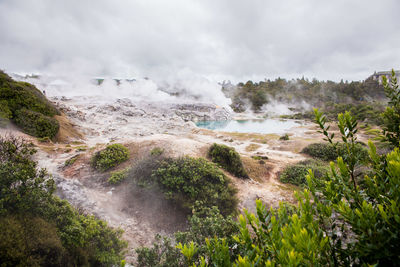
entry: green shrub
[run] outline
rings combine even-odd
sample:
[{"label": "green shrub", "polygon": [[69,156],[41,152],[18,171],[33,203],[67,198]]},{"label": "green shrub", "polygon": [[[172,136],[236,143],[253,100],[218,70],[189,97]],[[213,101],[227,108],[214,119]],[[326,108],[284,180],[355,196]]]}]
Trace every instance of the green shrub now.
[{"label": "green shrub", "polygon": [[209,149],[208,153],[208,157],[215,163],[219,165],[224,169],[234,175],[238,177],[244,178],[248,178],[248,175],[244,167],[239,154],[235,150],[235,149],[222,144],[218,144],[214,143]]},{"label": "green shrub", "polygon": [[59,129],[59,125],[58,121],[54,119],[37,112],[23,109],[16,112],[14,120],[17,125],[26,133],[38,137],[46,137],[53,138],[57,133]]},{"label": "green shrub", "polygon": [[[335,161],[339,155],[344,158],[348,155],[346,146],[342,143],[336,144],[336,149],[335,146],[329,143],[314,143],[309,145],[302,150],[302,153],[306,154],[316,159],[327,161]],[[357,160],[362,163],[366,162],[368,159],[368,151],[362,144],[358,143],[355,146]]]},{"label": "green shrub", "polygon": [[217,206],[222,214],[231,214],[236,212],[237,203],[236,190],[232,185],[230,181],[219,168],[215,165],[202,158],[197,159],[189,157],[174,159],[166,159],[161,162],[159,167],[154,171],[152,176],[160,186],[167,198],[173,200],[184,208],[191,210],[196,202],[200,201],[204,207],[208,207]]},{"label": "green shrub", "polygon": [[120,183],[128,177],[128,174],[130,170],[130,168],[125,168],[125,169],[118,171],[112,172],[109,179],[108,178],[108,183],[112,185],[115,185]]},{"label": "green shrub", "polygon": [[167,267],[171,266],[178,267],[186,267],[184,259],[179,250],[175,247],[174,243],[171,239],[167,237],[163,237],[159,235],[156,235],[155,242],[153,242],[152,247],[140,247],[135,250],[138,256],[137,259],[138,266],[147,267]]},{"label": "green shrub", "polygon": [[159,168],[161,163],[165,158],[162,153],[161,155],[147,155],[137,161],[130,169],[128,174],[128,178],[133,180],[133,182],[137,185],[148,189],[153,188],[158,186],[158,183],[152,177],[153,172]]},{"label": "green shrub", "polygon": [[105,171],[111,168],[116,166],[121,163],[125,161],[129,158],[129,152],[127,148],[120,144],[111,144],[113,145],[109,145],[104,149],[100,151],[96,152],[92,159],[91,163],[94,168],[100,171]]},{"label": "green shrub", "polygon": [[287,166],[282,172],[279,177],[280,181],[284,183],[290,183],[298,186],[302,186],[306,184],[306,175],[308,174],[308,170],[311,169],[314,173],[316,178],[321,178],[328,171],[328,167],[322,162],[317,161],[313,160],[305,160],[307,161],[302,161],[296,164]]},{"label": "green shrub", "polygon": [[284,140],[285,141],[289,140],[289,135],[287,134],[283,134],[285,135],[280,136],[279,140]]},{"label": "green shrub", "polygon": [[336,150],[333,146],[333,145],[326,143],[313,143],[303,148],[302,153],[306,154],[314,158],[326,161],[331,161],[336,160],[337,156],[337,154]]}]

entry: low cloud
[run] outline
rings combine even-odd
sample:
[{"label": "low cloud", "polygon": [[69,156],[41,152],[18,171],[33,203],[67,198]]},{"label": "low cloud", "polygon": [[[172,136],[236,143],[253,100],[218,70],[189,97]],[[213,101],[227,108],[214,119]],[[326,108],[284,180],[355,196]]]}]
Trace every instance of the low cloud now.
[{"label": "low cloud", "polygon": [[87,0],[56,1],[50,0],[27,1],[21,0],[1,0],[0,5],[0,67],[11,72],[36,72],[71,75],[134,77],[149,77],[154,80],[171,80],[171,76],[181,73],[191,73],[200,80],[205,79],[214,82],[226,79],[237,81],[252,79],[274,78],[278,76],[289,78],[302,76],[336,80],[345,79],[353,80],[364,79],[375,70],[385,70],[391,68],[399,68],[400,56],[398,45],[400,41],[399,15],[400,2],[396,0],[368,1],[349,1],[341,0],[328,2],[315,0],[267,1],[254,0],[246,1],[177,0],[165,1],[161,0],[137,1],[116,0],[112,1],[100,0],[94,2]]}]

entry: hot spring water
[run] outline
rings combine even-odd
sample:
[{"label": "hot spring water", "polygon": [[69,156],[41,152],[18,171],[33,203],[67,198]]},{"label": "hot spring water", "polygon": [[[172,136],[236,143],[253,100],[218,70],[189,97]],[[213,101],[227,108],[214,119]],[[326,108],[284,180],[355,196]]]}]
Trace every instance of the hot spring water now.
[{"label": "hot spring water", "polygon": [[269,134],[271,133],[282,134],[290,132],[290,129],[304,124],[300,121],[290,120],[266,119],[264,120],[242,120],[220,121],[202,121],[196,122],[196,126],[202,128],[213,130],[223,131],[228,132],[253,133]]}]

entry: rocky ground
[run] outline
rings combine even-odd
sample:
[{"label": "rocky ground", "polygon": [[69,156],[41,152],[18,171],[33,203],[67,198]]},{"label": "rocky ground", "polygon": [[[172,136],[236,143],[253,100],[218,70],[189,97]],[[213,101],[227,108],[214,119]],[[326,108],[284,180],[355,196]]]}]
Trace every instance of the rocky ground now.
[{"label": "rocky ground", "polygon": [[[211,104],[185,103],[176,104],[145,101],[133,102],[128,99],[109,100],[96,97],[86,97],[74,98],[56,97],[51,99],[65,115],[61,117],[63,137],[59,142],[42,143],[13,129],[7,130],[32,140],[40,148],[36,157],[41,167],[45,167],[54,175],[58,188],[58,194],[86,212],[92,213],[108,222],[112,226],[120,227],[125,230],[124,238],[129,241],[128,262],[134,261],[134,249],[139,246],[150,245],[156,233],[168,235],[185,228],[185,215],[163,199],[162,195],[148,192],[144,189],[132,185],[111,187],[106,183],[107,175],[96,172],[90,168],[90,156],[110,142],[122,143],[129,148],[131,159],[119,168],[123,168],[140,160],[154,147],[160,147],[170,156],[188,155],[193,156],[206,156],[207,148],[214,142],[226,144],[233,147],[242,155],[245,166],[252,179],[244,180],[230,176],[237,188],[240,208],[254,211],[255,200],[260,199],[269,206],[277,206],[281,200],[293,202],[293,191],[297,188],[279,182],[277,178],[279,173],[286,164],[302,160],[306,157],[298,152],[309,143],[322,139],[312,124],[292,128],[289,141],[280,140],[277,134],[252,134],[219,132],[197,128],[193,122],[197,120],[229,120],[232,115],[229,110]],[[65,162],[74,157],[78,159],[69,166],[65,166]],[[262,161],[253,159],[252,156],[264,157]]]}]

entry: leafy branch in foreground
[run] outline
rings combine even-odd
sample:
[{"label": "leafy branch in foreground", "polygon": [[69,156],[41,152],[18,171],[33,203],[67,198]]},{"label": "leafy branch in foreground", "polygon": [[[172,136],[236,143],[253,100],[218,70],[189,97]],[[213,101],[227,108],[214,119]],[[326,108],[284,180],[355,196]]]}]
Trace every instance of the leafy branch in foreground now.
[{"label": "leafy branch in foreground", "polygon": [[[343,143],[340,147],[338,142],[333,141],[334,133],[328,133],[330,126],[326,124],[326,117],[323,113],[318,111],[318,109],[314,109],[315,119],[321,130],[319,132],[325,136],[324,140],[326,140],[334,146],[337,152],[337,155],[342,157],[345,161],[347,166],[347,170],[353,183],[353,189],[357,191],[357,183],[355,175],[355,169],[356,165],[360,162],[357,151],[357,139],[356,134],[358,130],[357,127],[358,124],[354,117],[347,110],[343,115],[342,113],[338,115],[338,123],[337,125],[339,129]],[[340,148],[343,147],[346,153],[341,153]]]},{"label": "leafy branch in foreground", "polygon": [[392,74],[390,82],[388,80],[385,75],[382,77],[382,81],[386,95],[389,99],[388,105],[389,105],[386,109],[382,114],[383,120],[383,132],[386,140],[390,142],[395,147],[400,145],[400,91],[395,72],[392,69]]}]

